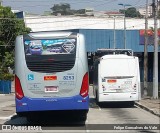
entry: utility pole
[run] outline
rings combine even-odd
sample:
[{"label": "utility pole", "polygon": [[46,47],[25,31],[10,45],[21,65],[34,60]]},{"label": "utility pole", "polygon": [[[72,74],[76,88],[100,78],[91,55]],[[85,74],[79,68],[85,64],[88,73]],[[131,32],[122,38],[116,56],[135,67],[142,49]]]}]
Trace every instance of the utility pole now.
[{"label": "utility pole", "polygon": [[146,7],[145,22],[145,37],[144,52],[144,82],[143,80],[144,86],[144,91],[143,96],[147,96],[148,94],[148,89],[147,91],[148,87],[148,48],[147,50],[148,44],[148,31],[147,33],[148,29],[148,0],[146,0]]},{"label": "utility pole", "polygon": [[153,4],[154,18],[154,57],[153,72],[153,97],[154,99],[158,99],[158,39],[157,24],[158,9],[158,0],[153,0]]},{"label": "utility pole", "polygon": [[126,12],[126,8],[124,7],[128,6],[132,6],[129,4],[118,3],[120,4],[117,4],[123,6],[124,10],[123,8],[124,11],[124,49],[126,49],[126,16],[125,18],[126,13],[125,12]]},{"label": "utility pole", "polygon": [[125,50],[126,48],[126,16],[125,18],[126,13],[125,12],[126,12],[125,7],[124,5],[124,48]]},{"label": "utility pole", "polygon": [[114,50],[116,47],[116,40],[115,27],[115,15],[114,17],[114,39],[113,44]]}]

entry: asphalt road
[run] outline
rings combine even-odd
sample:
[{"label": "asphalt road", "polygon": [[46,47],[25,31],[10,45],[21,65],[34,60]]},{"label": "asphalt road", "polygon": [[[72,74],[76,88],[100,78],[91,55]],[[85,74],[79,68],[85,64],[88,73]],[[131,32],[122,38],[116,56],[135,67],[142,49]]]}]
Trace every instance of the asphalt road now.
[{"label": "asphalt road", "polygon": [[[13,132],[17,132],[17,127],[18,128],[24,129],[25,131],[25,128],[35,128],[39,129],[42,128],[43,130],[38,132],[97,132],[110,132],[108,133],[117,132],[130,132],[141,133],[145,132],[150,133],[159,133],[159,130],[156,130],[158,126],[152,124],[160,124],[160,118],[140,108],[135,106],[133,107],[128,107],[128,105],[124,104],[114,103],[97,105],[93,96],[92,92],[92,88],[90,88],[90,107],[89,112],[87,118],[88,119],[84,122],[77,121],[64,116],[63,117],[57,114],[56,113],[54,117],[49,117],[38,123],[28,123],[25,117],[19,117],[15,114],[15,106],[13,105],[9,105],[11,106],[1,108],[0,113],[0,124],[11,125],[12,125],[12,128],[16,130],[16,131]],[[136,130],[128,130],[130,129],[138,129]],[[43,126],[41,127],[36,127],[37,126]],[[13,115],[12,117],[10,116]]]}]

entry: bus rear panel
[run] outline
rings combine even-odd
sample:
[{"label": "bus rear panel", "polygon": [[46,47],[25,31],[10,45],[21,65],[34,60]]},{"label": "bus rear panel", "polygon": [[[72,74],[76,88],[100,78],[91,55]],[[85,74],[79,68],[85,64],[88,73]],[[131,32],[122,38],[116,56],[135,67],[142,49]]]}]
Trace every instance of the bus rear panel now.
[{"label": "bus rear panel", "polygon": [[25,35],[18,36],[16,39],[15,48],[15,76],[16,110],[17,113],[41,111],[67,110],[78,110],[87,113],[89,108],[89,101],[88,90],[89,86],[88,81],[88,68],[87,57],[85,48],[84,39],[83,35],[77,33],[67,32],[38,32],[36,33],[32,33]]}]

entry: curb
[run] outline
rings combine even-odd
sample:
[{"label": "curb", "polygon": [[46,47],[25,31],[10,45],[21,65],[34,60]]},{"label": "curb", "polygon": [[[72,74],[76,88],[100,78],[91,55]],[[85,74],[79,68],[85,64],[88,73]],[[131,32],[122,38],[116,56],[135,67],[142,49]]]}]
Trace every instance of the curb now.
[{"label": "curb", "polygon": [[150,108],[143,105],[137,102],[135,102],[135,106],[136,105],[141,108],[159,117],[160,117],[160,114],[159,114],[155,112],[151,109]]},{"label": "curb", "polygon": [[12,93],[12,92],[8,94],[0,94],[0,96],[4,96],[15,95],[15,93]]}]

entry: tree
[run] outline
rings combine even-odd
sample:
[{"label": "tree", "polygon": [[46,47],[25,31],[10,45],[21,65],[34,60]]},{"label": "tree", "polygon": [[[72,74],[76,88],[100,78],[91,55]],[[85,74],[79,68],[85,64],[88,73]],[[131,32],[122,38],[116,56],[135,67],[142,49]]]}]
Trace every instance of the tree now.
[{"label": "tree", "polygon": [[25,34],[29,32],[30,32],[31,29],[30,28],[26,28],[24,23],[23,19],[17,19],[14,13],[13,14],[10,7],[6,7],[0,6],[0,60],[1,68],[0,70],[2,70],[1,72],[8,67],[13,67],[14,65],[14,55],[13,57],[14,51],[14,43],[16,36],[20,35],[21,34]]},{"label": "tree", "polygon": [[85,14],[85,9],[81,9],[77,10],[73,10],[71,11],[75,14]]},{"label": "tree", "polygon": [[59,13],[62,15],[73,15],[73,14],[70,8],[70,4],[66,3],[61,3],[59,4],[54,4],[54,6],[50,9],[54,12],[51,14],[56,15]]},{"label": "tree", "polygon": [[62,15],[74,15],[77,14],[75,15],[80,14],[85,14],[85,9],[81,9],[77,10],[71,9],[70,4],[66,3],[61,3],[59,4],[54,4],[54,6],[50,9],[54,12],[51,13],[54,15],[58,15],[60,13]]},{"label": "tree", "polygon": [[[135,7],[132,7],[125,10],[125,16],[128,17],[134,18],[135,17],[141,17],[141,16],[139,12],[140,11],[137,11]],[[121,13],[124,13],[124,10],[120,10]]]}]

